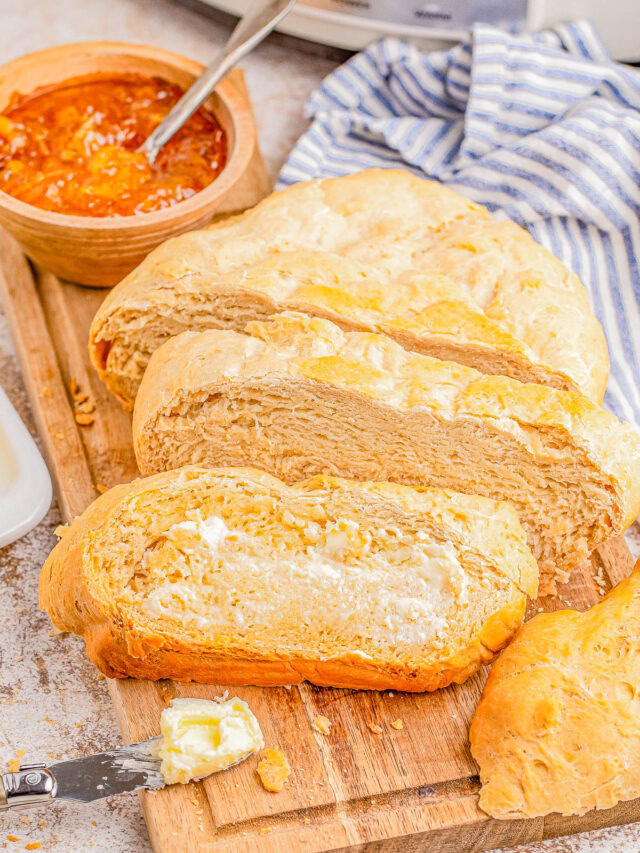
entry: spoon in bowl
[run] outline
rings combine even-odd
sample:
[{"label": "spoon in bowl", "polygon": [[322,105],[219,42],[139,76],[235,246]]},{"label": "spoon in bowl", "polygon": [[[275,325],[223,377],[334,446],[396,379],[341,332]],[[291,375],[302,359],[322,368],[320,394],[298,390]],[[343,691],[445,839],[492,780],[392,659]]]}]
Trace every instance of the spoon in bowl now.
[{"label": "spoon in bowl", "polygon": [[232,67],[266,37],[294,6],[295,0],[267,0],[251,10],[241,18],[232,33],[220,56],[215,59],[183,95],[160,124],[137,150],[145,154],[149,163],[153,165],[159,151],[183,125],[211,93],[216,85]]}]

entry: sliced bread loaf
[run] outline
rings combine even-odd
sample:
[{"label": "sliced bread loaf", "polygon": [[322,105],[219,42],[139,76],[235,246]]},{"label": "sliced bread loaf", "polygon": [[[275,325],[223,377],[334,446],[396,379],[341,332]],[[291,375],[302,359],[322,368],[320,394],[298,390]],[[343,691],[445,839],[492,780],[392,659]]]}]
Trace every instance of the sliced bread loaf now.
[{"label": "sliced bread loaf", "polygon": [[536,596],[537,569],[514,510],[508,504],[436,490],[420,490],[384,483],[360,483],[319,476],[291,487],[257,470],[184,468],[119,486],[99,498],[71,525],[46,562],[41,575],[40,602],[58,628],[83,635],[90,658],[106,675],[189,680],[227,684],[289,685],[306,679],[318,684],[348,687],[423,691],[462,681],[506,644],[522,621],[527,595]]},{"label": "sliced bread loaf", "polygon": [[640,561],[630,577],[618,584],[600,603],[583,613],[571,610],[540,614],[528,622],[493,667],[471,725],[470,734],[472,754],[479,764],[482,783],[479,806],[495,818],[506,819],[530,818],[558,812],[565,815],[582,814],[593,808],[612,808],[617,802],[640,797],[640,701],[637,694],[640,681]]},{"label": "sliced bread loaf", "polygon": [[640,435],[581,395],[501,377],[483,375],[472,369],[407,351],[385,336],[344,331],[327,320],[284,314],[269,322],[248,324],[247,335],[229,331],[187,332],[168,341],[153,355],[136,400],[133,424],[135,450],[141,473],[147,474],[191,463],[211,465],[254,465],[291,482],[315,473],[443,487],[514,502],[548,590],[553,579],[566,580],[569,572],[604,540],[625,530],[640,509]]},{"label": "sliced bread loaf", "polygon": [[300,184],[272,195],[242,216],[172,239],[158,248],[107,297],[91,325],[90,355],[104,382],[130,409],[150,354],[169,337],[186,330],[225,329],[242,330],[248,321],[264,319],[281,310],[295,310],[331,319],[347,330],[384,331],[409,349],[471,366],[485,373],[506,375],[567,390],[578,390],[600,402],[607,381],[608,357],[602,331],[591,311],[586,292],[576,276],[514,223],[494,220],[486,210],[439,184],[396,170],[368,170],[352,176]]}]

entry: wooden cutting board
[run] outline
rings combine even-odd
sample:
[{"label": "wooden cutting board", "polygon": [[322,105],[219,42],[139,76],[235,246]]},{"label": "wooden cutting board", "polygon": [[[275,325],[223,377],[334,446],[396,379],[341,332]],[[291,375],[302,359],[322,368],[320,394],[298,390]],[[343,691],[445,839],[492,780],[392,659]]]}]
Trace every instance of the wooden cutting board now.
[{"label": "wooden cutting board", "polygon": [[[288,688],[233,688],[233,693],[248,701],[259,720],[267,746],[284,749],[293,771],[281,794],[267,793],[258,782],[255,756],[232,769],[187,786],[176,785],[154,794],[142,793],[141,800],[154,849],[160,853],[194,853],[200,851],[246,853],[288,853],[292,851],[438,851],[444,853],[484,850],[640,820],[640,799],[571,819],[555,815],[545,819],[500,822],[490,819],[476,806],[479,782],[467,739],[468,727],[486,676],[485,670],[461,685],[425,695],[318,688],[308,685]],[[130,417],[105,390],[89,363],[87,345],[89,324],[106,292],[63,283],[47,271],[33,270],[13,240],[0,231],[0,292],[14,338],[33,411],[56,488],[62,516],[69,522],[98,495],[96,488],[131,480],[137,474],[130,434]],[[171,698],[179,696],[215,697],[225,687],[114,679],[109,686],[124,741],[133,742],[159,734],[159,715]],[[600,599],[593,575],[599,570],[607,589],[630,572],[633,560],[623,540],[615,540],[604,546],[555,598],[537,601],[531,608],[559,609],[568,603],[582,610]],[[69,385],[72,379],[97,402],[95,423],[82,427],[75,422]],[[237,208],[256,202],[269,187],[258,151],[250,177],[237,200]],[[311,724],[317,715],[326,715],[333,724],[329,735],[320,734]],[[389,724],[399,718],[404,724],[399,731]],[[377,735],[368,724],[382,727]]]}]

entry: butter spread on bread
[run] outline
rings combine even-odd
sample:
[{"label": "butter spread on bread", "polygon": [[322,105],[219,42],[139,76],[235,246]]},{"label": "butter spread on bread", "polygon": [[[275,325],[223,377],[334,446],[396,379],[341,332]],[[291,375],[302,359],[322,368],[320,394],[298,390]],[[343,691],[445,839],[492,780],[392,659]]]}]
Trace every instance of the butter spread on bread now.
[{"label": "butter spread on bread", "polygon": [[264,747],[264,742],[258,721],[246,702],[236,697],[220,701],[189,697],[172,699],[169,706],[162,711],[160,723],[162,736],[154,753],[161,761],[161,772],[166,784],[185,783],[228,768]]},{"label": "butter spread on bread", "polygon": [[508,504],[436,490],[418,490],[386,483],[360,483],[320,476],[290,487],[257,470],[184,468],[119,486],[100,497],[71,525],[46,562],[41,575],[41,604],[58,627],[84,636],[89,657],[108,675],[191,680],[228,684],[283,685],[309,680],[317,684],[374,689],[431,690],[468,677],[508,641],[521,623],[527,598],[537,592],[537,569],[514,511]]},{"label": "butter spread on bread", "polygon": [[604,599],[583,614],[570,609],[537,615],[526,624],[492,669],[470,728],[471,751],[480,767],[482,786],[479,806],[493,817],[505,819],[538,817],[554,812],[580,815],[592,809],[609,809],[619,802],[640,796],[640,560],[631,575],[616,586]]},{"label": "butter spread on bread", "polygon": [[298,184],[272,195],[241,216],[169,240],[154,251],[108,295],[92,323],[90,339],[91,359],[109,388],[130,409],[150,354],[169,337],[189,329],[200,331],[211,328],[242,330],[247,323],[287,309],[331,319],[346,329],[388,333],[408,349],[474,367],[484,373],[501,374],[566,390],[578,390],[600,403],[609,373],[605,340],[579,279],[515,223],[494,220],[487,210],[443,186],[399,170],[368,170],[354,175]]},{"label": "butter spread on bread", "polygon": [[187,332],[168,341],[153,354],[138,395],[133,418],[134,447],[141,473],[148,474],[186,464],[255,465],[289,482],[317,473],[448,488],[514,502],[539,565],[546,591],[570,572],[602,542],[624,531],[640,510],[640,435],[580,394],[478,373],[470,368],[407,351],[384,335],[345,331],[329,321],[300,314],[282,314],[265,323],[250,323],[245,334],[229,331]]}]

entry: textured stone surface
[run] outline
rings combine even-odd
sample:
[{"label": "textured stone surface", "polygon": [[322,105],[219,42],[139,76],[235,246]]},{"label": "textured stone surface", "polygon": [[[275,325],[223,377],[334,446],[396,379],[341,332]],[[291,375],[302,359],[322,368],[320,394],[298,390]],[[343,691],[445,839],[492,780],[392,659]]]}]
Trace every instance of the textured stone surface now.
[{"label": "textured stone surface", "polygon": [[[31,762],[70,758],[102,750],[120,742],[105,683],[84,657],[81,643],[74,636],[54,634],[47,618],[37,610],[37,585],[40,566],[55,541],[53,531],[61,519],[54,505],[43,522],[29,535],[0,552],[0,756],[0,767],[3,771],[12,757]],[[79,40],[113,39],[157,44],[208,63],[227,34],[225,27],[165,0],[31,0],[27,15],[24,3],[1,0],[0,55],[4,61],[38,48]],[[135,794],[79,806],[61,803],[46,809],[1,816],[0,821],[0,849],[24,850],[27,843],[38,841],[48,853],[114,853],[147,853],[151,848]],[[309,92],[334,65],[330,61],[267,42],[243,63],[258,120],[261,144],[270,174],[275,177],[293,142],[306,127],[301,108]],[[521,847],[527,853],[635,853],[640,847],[640,824]],[[33,433],[33,424],[5,319],[0,304],[0,382]],[[636,553],[640,552],[640,534],[634,528],[631,545]],[[19,842],[8,842],[7,835],[18,837]]]}]

